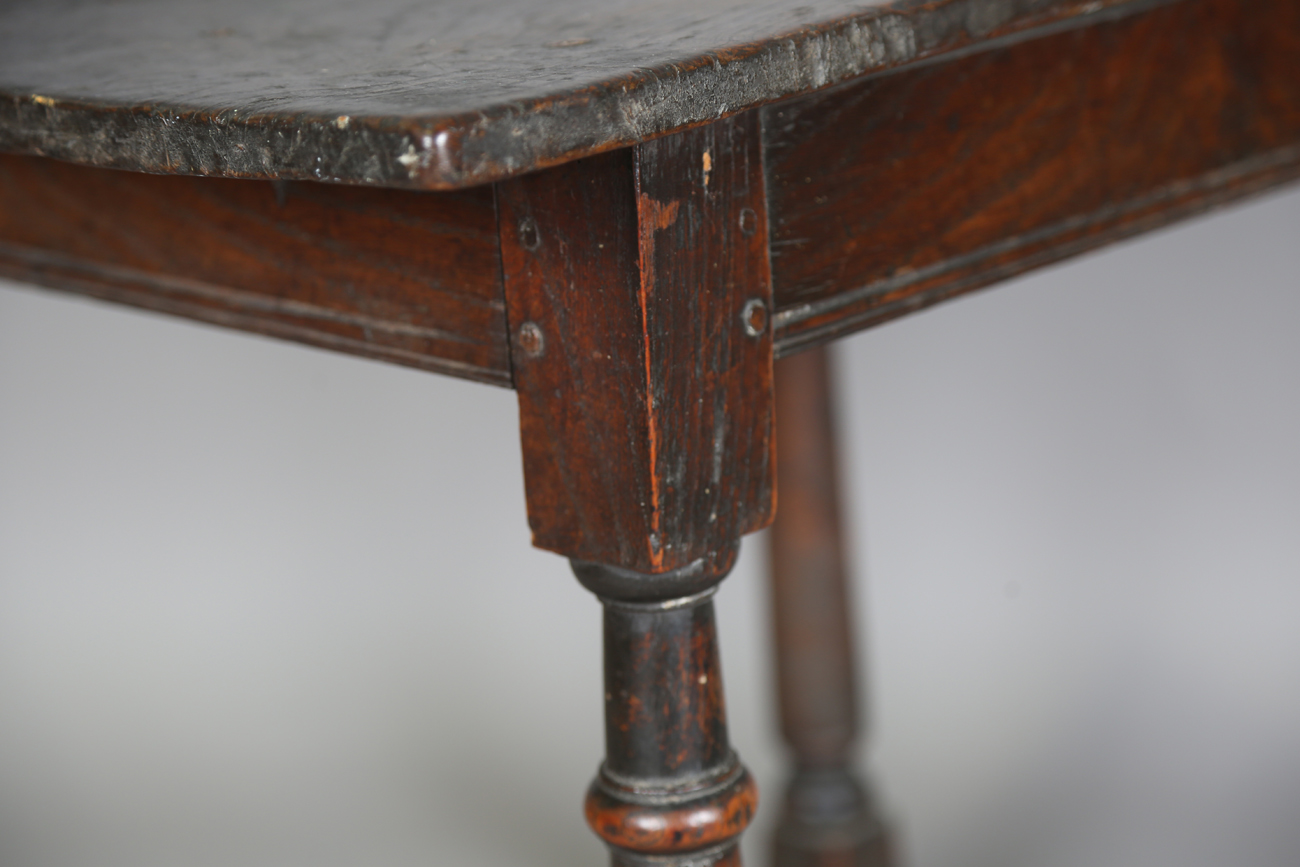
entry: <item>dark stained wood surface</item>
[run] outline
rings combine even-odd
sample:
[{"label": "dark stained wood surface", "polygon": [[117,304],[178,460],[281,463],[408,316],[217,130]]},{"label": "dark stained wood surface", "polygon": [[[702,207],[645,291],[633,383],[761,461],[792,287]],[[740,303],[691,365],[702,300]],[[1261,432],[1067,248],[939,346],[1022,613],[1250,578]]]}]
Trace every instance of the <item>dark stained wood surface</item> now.
[{"label": "dark stained wood surface", "polygon": [[773,841],[772,867],[891,867],[897,863],[890,830],[878,815],[869,792],[855,769],[859,731],[858,685],[852,604],[840,513],[839,483],[840,479],[830,357],[824,346],[780,360],[775,366],[780,509],[770,531],[771,606],[781,730],[794,762]]},{"label": "dark stained wood surface", "polygon": [[529,517],[535,545],[573,557],[658,574],[709,556],[769,522],[773,507],[772,348],[763,177],[757,116],[751,114],[503,183],[497,188],[502,254],[522,436]]},{"label": "dark stained wood surface", "polygon": [[[765,127],[778,356],[1272,186],[1300,175],[1300,5],[1292,0],[1179,0],[1136,5],[1036,29],[1015,39],[989,40],[816,94],[760,109]],[[13,156],[0,161],[0,271],[11,277],[420,367],[508,385],[510,372],[489,189],[419,199],[417,192],[344,190],[322,184],[146,177]],[[19,99],[16,110],[55,110]]]},{"label": "dark stained wood surface", "polygon": [[1128,17],[893,73],[764,110],[772,226],[773,277],[778,306],[778,355],[880,322],[1046,263],[1152,228],[1300,176],[1300,4],[1292,0],[1184,0]]},{"label": "dark stained wood surface", "polygon": [[612,867],[646,867],[647,862],[662,867],[739,867],[737,840],[756,812],[758,795],[755,783],[730,746],[712,594],[735,561],[730,557],[709,566],[702,560],[682,569],[651,575],[590,563],[573,564],[578,580],[601,599],[603,605],[604,673],[606,756],[586,798],[585,811],[590,826],[610,848]]},{"label": "dark stained wood surface", "polygon": [[977,44],[991,44],[1043,26],[1080,25],[1172,0],[799,0],[438,0],[10,0],[0,6],[0,150],[48,155],[67,160],[143,171],[240,177],[327,180],[376,185],[445,188],[484,183],[710,121],[767,102]]},{"label": "dark stained wood surface", "polygon": [[305,183],[152,176],[72,165],[42,158],[0,155],[0,274],[82,294],[420,368],[509,386],[510,370],[491,188],[448,193],[352,188]]}]

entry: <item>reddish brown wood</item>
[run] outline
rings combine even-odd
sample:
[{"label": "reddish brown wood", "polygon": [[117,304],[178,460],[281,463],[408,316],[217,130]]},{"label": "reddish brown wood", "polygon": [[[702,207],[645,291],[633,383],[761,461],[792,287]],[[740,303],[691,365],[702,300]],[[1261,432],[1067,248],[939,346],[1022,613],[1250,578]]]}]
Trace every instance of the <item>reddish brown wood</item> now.
[{"label": "reddish brown wood", "polygon": [[[1121,3],[1092,16],[1082,5],[1047,3],[1016,10],[992,0],[937,5],[913,21],[923,63],[905,65],[811,97],[763,110],[768,139],[778,354],[893,317],[1023,271],[1293,178],[1300,173],[1300,16],[1292,0],[1185,0]],[[58,163],[4,156],[0,169],[0,274],[150,308],[504,385],[510,375],[486,189],[425,199],[308,184],[279,183],[283,206],[265,183],[208,183],[80,169]],[[965,22],[987,22],[969,32],[924,17],[961,6]],[[34,103],[22,123],[38,124],[49,106]],[[351,161],[368,148],[363,137],[345,147]]]},{"label": "reddish brown wood", "polygon": [[502,250],[524,453],[526,491],[535,544],[574,557],[576,573],[605,605],[606,760],[588,795],[586,812],[593,829],[609,844],[614,865],[739,864],[735,840],[752,816],[757,792],[728,741],[711,595],[733,563],[738,537],[765,524],[773,511],[772,352],[762,164],[757,119],[752,114],[503,184],[497,187]]},{"label": "reddish brown wood", "polygon": [[511,181],[498,186],[502,254],[520,412],[529,518],[535,545],[573,557],[654,573],[672,570],[717,553],[768,522],[773,509],[770,290],[758,118],[748,115]]},{"label": "reddish brown wood", "polygon": [[580,581],[600,597],[604,606],[604,649],[606,757],[587,795],[585,810],[590,827],[608,844],[614,866],[641,867],[649,863],[670,867],[739,864],[736,842],[757,808],[757,787],[729,744],[712,596],[735,558],[727,555],[720,566],[701,559],[682,569],[652,575],[576,561],[573,566]]},{"label": "reddish brown wood", "polygon": [[820,347],[781,360],[776,366],[778,474],[781,508],[770,532],[772,605],[775,653],[782,733],[794,756],[795,772],[788,787],[774,844],[776,867],[884,867],[893,862],[888,833],[874,810],[867,790],[853,770],[855,746],[860,730],[850,596],[840,512],[839,478],[830,365],[826,350]]},{"label": "reddish brown wood", "polygon": [[592,828],[608,845],[650,854],[669,854],[694,851],[726,842],[739,835],[748,825],[757,807],[757,788],[751,777],[741,769],[735,785],[664,808],[658,805],[624,802],[595,783],[589,792],[585,805],[586,818]]},{"label": "reddish brown wood", "polygon": [[1180,0],[1138,14],[882,75],[830,92],[765,109],[779,353],[885,320],[1026,270],[1156,226],[1300,175],[1300,5],[1292,0]]},{"label": "reddish brown wood", "polygon": [[834,767],[849,761],[859,725],[856,673],[840,509],[839,474],[826,351],[819,348],[781,360],[776,369],[777,411],[776,427],[780,454],[777,476],[782,506],[769,535],[777,677],[782,733],[803,767]]},{"label": "reddish brown wood", "polygon": [[0,274],[95,297],[500,385],[510,385],[510,372],[491,189],[436,193],[350,188],[317,184],[152,176],[78,166],[41,158],[0,155]]},{"label": "reddish brown wood", "polygon": [[[232,6],[189,2],[187,15],[137,16],[141,4],[78,3],[50,14],[42,1],[24,0],[0,15],[25,25],[0,32],[0,148],[162,172],[277,178],[275,183],[133,176],[28,158],[0,157],[0,273],[89,295],[518,388],[530,519],[536,544],[585,561],[574,568],[605,605],[606,761],[587,798],[587,817],[620,866],[740,865],[736,841],[756,808],[754,784],[729,745],[710,592],[734,561],[736,539],[770,521],[773,510],[773,331],[788,352],[1300,175],[1300,4],[1291,0],[882,0],[865,5],[819,0],[809,6],[717,0],[684,16],[651,21],[628,5],[575,0],[551,18],[530,2],[471,10],[399,0],[319,6],[336,28],[313,49],[302,45],[297,1],[244,4],[247,19],[196,26]],[[885,865],[888,839],[850,762],[857,721],[825,359],[809,354],[782,371],[785,516],[772,537],[784,731],[797,757],[776,846],[779,865]],[[290,178],[402,187],[455,187],[512,178],[493,189],[434,195],[287,183]],[[772,156],[765,174],[756,105],[847,81],[843,88],[761,111]],[[500,10],[542,17],[502,40]],[[769,189],[776,270],[768,262]]]}]

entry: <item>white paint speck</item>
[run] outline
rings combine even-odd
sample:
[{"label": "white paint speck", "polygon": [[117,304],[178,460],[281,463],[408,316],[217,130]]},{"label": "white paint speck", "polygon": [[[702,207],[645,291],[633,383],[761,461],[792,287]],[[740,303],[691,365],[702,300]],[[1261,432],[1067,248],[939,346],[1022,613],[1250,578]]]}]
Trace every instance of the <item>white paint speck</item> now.
[{"label": "white paint speck", "polygon": [[340,115],[335,120],[335,126],[341,130],[347,129],[350,123],[350,117],[346,115]]},{"label": "white paint speck", "polygon": [[419,157],[413,144],[408,144],[406,152],[397,157],[397,161],[405,167],[410,174],[414,175],[416,168],[419,163]]}]

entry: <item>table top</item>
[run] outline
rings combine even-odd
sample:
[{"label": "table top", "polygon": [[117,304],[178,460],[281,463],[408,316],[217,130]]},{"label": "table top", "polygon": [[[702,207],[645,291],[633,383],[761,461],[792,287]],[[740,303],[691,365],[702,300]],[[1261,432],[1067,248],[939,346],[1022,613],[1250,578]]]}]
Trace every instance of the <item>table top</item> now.
[{"label": "table top", "polygon": [[[1293,0],[897,0],[789,31],[785,11],[706,0],[694,11],[659,2],[584,10],[573,0],[540,11],[509,0],[466,6],[327,5],[340,0],[240,0],[212,9],[189,0],[42,4],[13,0],[0,13],[0,148],[27,152],[0,155],[0,272],[64,290],[516,388],[533,543],[573,558],[659,574],[707,560],[720,572],[736,538],[762,527],[773,515],[772,359],[1300,177],[1300,4]],[[415,188],[375,190],[314,179]],[[818,19],[833,6],[795,12]]]},{"label": "table top", "polygon": [[[862,32],[903,21],[916,41],[914,60],[865,72],[854,79],[785,98],[710,127],[757,120],[760,130],[773,296],[772,321],[777,356],[895,318],[1020,273],[1300,177],[1300,5],[1294,0],[1138,0],[1106,6],[1061,0],[932,0],[865,7],[832,27],[808,28],[651,79],[645,69],[669,54],[647,48],[670,22],[635,10],[668,10],[676,0],[616,0],[582,18],[576,0],[563,0],[508,32],[529,50],[510,51],[502,30],[492,68],[488,11],[519,0],[482,0],[478,46],[455,63],[418,65],[430,86],[416,88],[417,75],[379,74],[382,64],[419,56],[417,32],[448,6],[411,7],[385,40],[334,0],[264,0],[258,5],[129,0],[97,4],[8,0],[0,10],[0,138],[0,172],[0,275],[500,385],[512,385],[511,351],[502,292],[497,189],[474,182],[616,146],[637,130],[609,131],[636,104],[640,124],[686,123],[686,110],[718,95],[709,85],[759,62],[813,69],[809,55],[781,55],[793,43],[811,52],[818,34]],[[701,0],[701,10],[733,9],[736,35],[828,13],[829,5],[786,13],[759,4],[751,21],[720,0]],[[557,93],[561,74],[595,80],[623,68],[627,89],[575,88],[560,96],[491,104],[511,93]],[[596,23],[615,20],[644,54],[614,57]],[[700,13],[676,30],[685,45],[711,26],[720,45],[723,18]],[[566,8],[591,42],[553,49]],[[556,59],[551,79],[524,77],[528,57]],[[244,32],[229,27],[239,10],[267,24]],[[453,75],[477,57],[482,81]],[[851,46],[821,59],[847,64]],[[470,189],[430,192],[419,188],[457,183]],[[461,113],[477,93],[485,109]]]},{"label": "table top", "polygon": [[312,179],[386,186],[444,189],[484,183],[633,143],[909,62],[1081,18],[1127,13],[1163,0],[872,0],[546,0],[220,0],[11,0],[0,7],[0,150],[45,155],[89,164],[153,172],[261,178]]}]

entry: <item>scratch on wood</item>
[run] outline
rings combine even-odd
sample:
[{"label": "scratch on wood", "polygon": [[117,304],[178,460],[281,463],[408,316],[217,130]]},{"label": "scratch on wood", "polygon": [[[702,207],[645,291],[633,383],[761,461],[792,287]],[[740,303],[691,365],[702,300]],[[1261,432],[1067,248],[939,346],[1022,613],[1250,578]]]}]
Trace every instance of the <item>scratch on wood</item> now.
[{"label": "scratch on wood", "polygon": [[649,480],[651,488],[649,550],[651,562],[657,566],[661,564],[664,552],[661,542],[662,503],[658,472],[654,471],[658,464],[658,423],[656,415],[654,378],[652,365],[653,353],[649,315],[649,299],[655,292],[655,232],[668,228],[675,222],[680,208],[680,201],[662,203],[647,195],[638,193],[637,202],[640,230],[638,257],[640,277],[638,295],[641,317],[646,384],[645,397],[648,433]]}]

